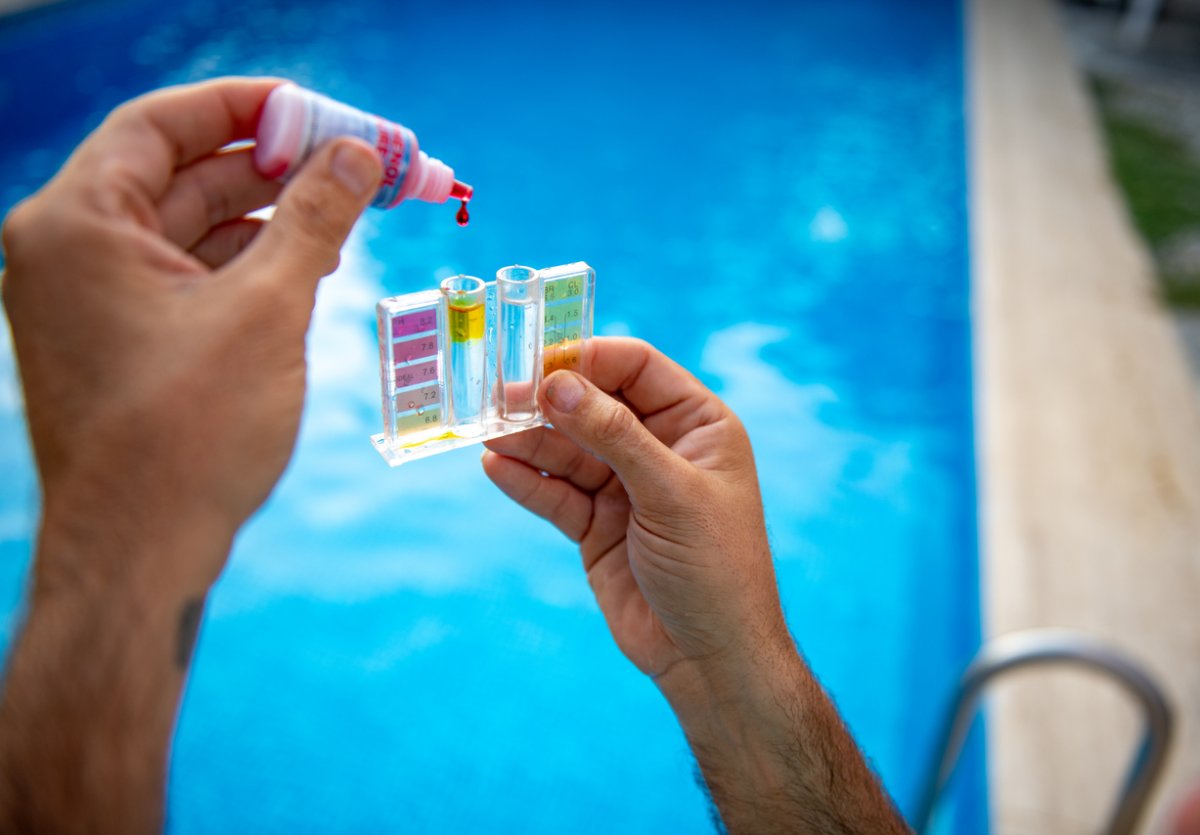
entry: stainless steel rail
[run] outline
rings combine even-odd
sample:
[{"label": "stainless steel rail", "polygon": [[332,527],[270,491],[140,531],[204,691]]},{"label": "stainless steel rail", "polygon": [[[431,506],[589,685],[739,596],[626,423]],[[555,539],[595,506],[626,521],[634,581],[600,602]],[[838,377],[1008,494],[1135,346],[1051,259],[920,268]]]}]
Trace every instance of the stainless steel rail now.
[{"label": "stainless steel rail", "polygon": [[1172,711],[1159,687],[1138,664],[1113,648],[1086,634],[1056,629],[1037,629],[1013,633],[993,640],[983,646],[963,675],[945,726],[937,759],[931,765],[921,805],[914,820],[918,832],[927,832],[939,797],[954,768],[972,720],[978,699],[985,687],[1004,672],[1025,667],[1051,665],[1077,665],[1106,674],[1123,686],[1142,707],[1145,719],[1144,733],[1136,754],[1129,768],[1116,806],[1102,831],[1106,835],[1124,835],[1132,833],[1164,765],[1173,727]]}]

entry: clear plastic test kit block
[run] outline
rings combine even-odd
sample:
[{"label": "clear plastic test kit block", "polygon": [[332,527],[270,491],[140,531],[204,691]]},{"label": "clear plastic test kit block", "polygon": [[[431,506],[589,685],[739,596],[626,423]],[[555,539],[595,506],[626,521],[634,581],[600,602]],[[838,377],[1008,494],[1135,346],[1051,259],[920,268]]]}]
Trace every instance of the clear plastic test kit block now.
[{"label": "clear plastic test kit block", "polygon": [[493,283],[462,274],[442,281],[439,288],[383,299],[377,304],[384,432],[371,438],[377,450],[391,466],[546,424],[535,397],[542,378],[557,369],[571,369],[586,373],[584,346],[593,333],[594,271],[583,261],[539,270],[517,265],[499,270]]}]

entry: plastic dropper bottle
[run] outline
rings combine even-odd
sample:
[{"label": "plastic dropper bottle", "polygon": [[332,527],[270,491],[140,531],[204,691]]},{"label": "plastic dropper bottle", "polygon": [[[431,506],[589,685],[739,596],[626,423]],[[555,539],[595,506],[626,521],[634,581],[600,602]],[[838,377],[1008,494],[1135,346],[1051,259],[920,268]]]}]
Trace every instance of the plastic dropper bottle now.
[{"label": "plastic dropper bottle", "polygon": [[254,161],[259,173],[268,178],[286,180],[324,143],[339,136],[353,136],[365,140],[375,148],[383,164],[383,179],[371,205],[380,208],[390,208],[409,198],[442,204],[452,197],[464,201],[459,216],[462,225],[466,203],[474,193],[472,187],[456,179],[451,167],[419,150],[417,138],[410,129],[359,110],[291,83],[286,83],[274,89],[268,96],[258,125]]}]

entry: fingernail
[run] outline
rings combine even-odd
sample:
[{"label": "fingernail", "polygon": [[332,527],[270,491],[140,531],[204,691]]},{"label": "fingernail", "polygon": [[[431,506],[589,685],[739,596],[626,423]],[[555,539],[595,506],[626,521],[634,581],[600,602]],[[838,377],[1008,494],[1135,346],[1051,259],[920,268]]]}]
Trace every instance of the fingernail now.
[{"label": "fingernail", "polygon": [[356,195],[362,196],[375,187],[378,177],[378,162],[367,150],[351,143],[343,143],[335,149],[331,165],[334,176]]},{"label": "fingernail", "polygon": [[572,372],[563,371],[554,375],[550,382],[546,395],[547,399],[556,410],[563,412],[570,412],[574,410],[583,398],[585,391],[582,381]]}]

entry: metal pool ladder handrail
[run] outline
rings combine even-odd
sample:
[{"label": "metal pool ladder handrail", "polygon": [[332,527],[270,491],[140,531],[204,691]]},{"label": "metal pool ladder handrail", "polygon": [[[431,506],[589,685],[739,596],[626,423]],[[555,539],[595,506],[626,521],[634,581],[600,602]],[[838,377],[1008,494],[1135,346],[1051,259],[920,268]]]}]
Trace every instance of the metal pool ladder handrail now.
[{"label": "metal pool ladder handrail", "polygon": [[1111,647],[1086,634],[1061,629],[1034,629],[1009,634],[993,640],[984,645],[964,673],[945,725],[938,757],[930,770],[921,804],[915,822],[919,833],[927,832],[939,796],[955,765],[975,712],[974,708],[983,689],[998,676],[1016,668],[1054,664],[1078,665],[1108,674],[1136,698],[1143,710],[1145,721],[1143,737],[1128,772],[1116,807],[1102,832],[1106,835],[1125,835],[1131,833],[1164,766],[1173,726],[1172,711],[1159,687],[1141,667]]}]

